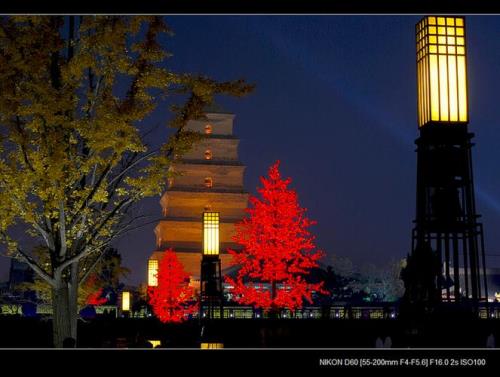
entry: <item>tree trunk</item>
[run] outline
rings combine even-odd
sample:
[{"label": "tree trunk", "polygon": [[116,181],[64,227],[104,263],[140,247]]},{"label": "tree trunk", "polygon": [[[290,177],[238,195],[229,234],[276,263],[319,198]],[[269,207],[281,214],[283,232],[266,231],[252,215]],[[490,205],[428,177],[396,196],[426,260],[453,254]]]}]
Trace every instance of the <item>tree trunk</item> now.
[{"label": "tree trunk", "polygon": [[70,312],[71,332],[71,336],[76,342],[77,338],[77,323],[79,314],[78,305],[78,285],[79,287],[78,280],[79,262],[76,262],[71,265],[71,276],[69,288],[69,304]]},{"label": "tree trunk", "polygon": [[63,347],[63,340],[72,336],[69,297],[69,290],[66,282],[60,281],[52,290],[52,300],[53,318],[52,322],[53,330],[53,341],[54,347],[60,348]]},{"label": "tree trunk", "polygon": [[68,283],[61,276],[57,278],[56,286],[52,290],[52,299],[53,319],[52,323],[53,327],[53,341],[54,347],[60,348],[63,347],[63,341],[67,338],[73,338],[76,343],[77,336],[77,329],[78,307],[77,301],[78,295],[78,283],[77,279],[78,275],[78,264],[71,265],[71,276]]},{"label": "tree trunk", "polygon": [[271,307],[269,313],[269,318],[271,318],[275,319],[279,317],[279,308],[276,306],[275,301],[276,296],[277,292],[277,284],[276,280],[273,280],[271,284],[271,300],[272,298]]}]

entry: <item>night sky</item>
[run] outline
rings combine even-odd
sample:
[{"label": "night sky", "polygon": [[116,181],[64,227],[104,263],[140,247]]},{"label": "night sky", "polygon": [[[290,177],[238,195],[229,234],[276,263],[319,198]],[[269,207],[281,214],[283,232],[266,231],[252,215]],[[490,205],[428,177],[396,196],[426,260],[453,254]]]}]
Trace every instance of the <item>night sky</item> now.
[{"label": "night sky", "polygon": [[[347,256],[356,264],[373,263],[381,267],[395,259],[401,259],[410,251],[412,222],[415,214],[416,155],[414,141],[418,136],[416,108],[416,75],[414,26],[421,16],[169,16],[166,20],[175,32],[175,37],[165,38],[165,45],[174,55],[168,62],[170,68],[177,71],[205,74],[219,80],[243,78],[256,85],[256,90],[244,99],[219,98],[218,102],[227,110],[236,114],[234,132],[240,139],[240,160],[246,165],[245,188],[254,195],[259,178],[276,159],[282,160],[281,172],[293,179],[292,187],[297,190],[301,205],[308,208],[308,216],[319,223],[311,229],[317,237],[317,245],[328,254],[323,261],[327,265],[332,254]],[[470,16],[466,18],[467,33],[470,120],[469,129],[476,134],[473,155],[477,209],[482,216],[487,254],[499,255],[488,257],[488,267],[500,267],[500,141],[500,107],[498,91],[500,87],[500,16]],[[155,247],[154,223],[124,237],[116,244],[127,266],[133,271],[127,282],[134,285],[145,280],[147,258]],[[147,120],[151,124],[161,124],[151,139],[165,138],[168,132],[163,126],[170,116],[163,105]],[[141,203],[141,212],[160,218],[161,212],[156,196]],[[0,280],[7,280],[8,259],[0,258]]]}]

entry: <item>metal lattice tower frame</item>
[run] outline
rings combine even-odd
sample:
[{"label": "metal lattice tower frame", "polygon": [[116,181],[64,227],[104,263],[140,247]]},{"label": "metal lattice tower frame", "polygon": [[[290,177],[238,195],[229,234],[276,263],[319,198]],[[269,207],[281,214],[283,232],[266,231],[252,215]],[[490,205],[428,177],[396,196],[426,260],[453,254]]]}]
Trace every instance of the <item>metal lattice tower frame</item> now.
[{"label": "metal lattice tower frame", "polygon": [[476,305],[480,302],[487,302],[487,287],[483,230],[482,224],[478,222],[480,216],[476,214],[471,151],[473,134],[468,132],[466,124],[454,125],[430,124],[420,129],[420,137],[416,140],[417,148],[417,213],[412,239],[412,251],[415,252],[420,245],[429,245],[437,254],[442,263],[442,278],[438,283],[442,293],[441,300],[445,302],[457,302],[468,301]]}]

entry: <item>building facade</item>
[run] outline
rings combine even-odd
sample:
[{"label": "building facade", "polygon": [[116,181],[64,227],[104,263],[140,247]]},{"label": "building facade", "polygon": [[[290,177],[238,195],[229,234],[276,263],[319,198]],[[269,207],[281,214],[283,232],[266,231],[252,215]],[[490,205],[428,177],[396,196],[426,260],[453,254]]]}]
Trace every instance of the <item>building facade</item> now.
[{"label": "building facade", "polygon": [[172,248],[191,277],[191,282],[195,287],[199,284],[203,236],[202,221],[203,211],[214,211],[220,213],[220,255],[223,271],[229,267],[230,256],[227,252],[227,248],[238,249],[238,245],[231,240],[235,232],[235,224],[243,218],[248,204],[248,193],[244,190],[243,181],[245,167],[239,160],[238,153],[239,139],[233,135],[234,114],[218,112],[206,112],[206,120],[189,121],[187,129],[199,132],[205,135],[204,139],[195,145],[193,149],[187,153],[171,167],[175,175],[168,181],[168,188],[161,198],[162,219],[155,228],[156,248],[148,262],[148,285],[156,285],[155,276],[159,260],[165,250]]}]

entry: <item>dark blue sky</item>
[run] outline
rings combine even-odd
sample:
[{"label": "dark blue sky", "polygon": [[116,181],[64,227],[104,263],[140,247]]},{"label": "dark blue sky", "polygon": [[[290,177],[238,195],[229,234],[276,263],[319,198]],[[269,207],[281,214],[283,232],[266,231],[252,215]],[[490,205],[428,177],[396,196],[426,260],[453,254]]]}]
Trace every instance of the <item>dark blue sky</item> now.
[{"label": "dark blue sky", "polygon": [[[176,35],[166,40],[166,46],[175,55],[168,61],[172,70],[206,74],[218,80],[243,78],[257,85],[254,93],[243,99],[219,99],[224,108],[236,114],[235,133],[241,138],[240,160],[247,165],[245,187],[254,194],[259,178],[276,159],[282,160],[282,173],[293,178],[292,186],[297,190],[301,204],[308,209],[308,215],[319,223],[311,229],[317,236],[317,245],[328,253],[325,264],[331,254],[346,256],[358,264],[373,263],[382,266],[394,258],[403,258],[410,251],[411,231],[415,210],[416,155],[414,141],[417,137],[414,26],[421,16],[171,16],[166,19]],[[500,158],[500,109],[498,90],[500,86],[500,16],[471,16],[466,18],[468,33],[468,59],[470,115],[470,130],[476,134],[473,154],[477,207],[485,227],[486,252],[500,255],[500,177],[498,166]],[[117,244],[126,264],[134,271],[128,281],[134,285],[146,279],[146,260],[155,246],[153,224],[124,237]],[[143,212],[160,217],[159,198],[150,198],[141,204]],[[167,116],[165,109],[159,109],[150,121],[164,123]],[[500,257],[489,257],[489,266],[500,266]],[[154,137],[164,137],[166,131],[160,127]],[[6,278],[6,271],[2,271],[0,278]]]}]

